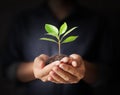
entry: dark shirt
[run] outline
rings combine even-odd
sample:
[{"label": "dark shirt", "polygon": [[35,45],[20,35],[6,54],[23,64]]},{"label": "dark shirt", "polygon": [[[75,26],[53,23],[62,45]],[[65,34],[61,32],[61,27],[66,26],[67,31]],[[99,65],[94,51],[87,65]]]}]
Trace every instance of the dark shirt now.
[{"label": "dark shirt", "polygon": [[[58,53],[58,49],[57,44],[50,42],[39,40],[39,38],[44,37],[46,32],[44,26],[47,23],[52,24],[58,27],[62,24],[62,23],[67,22],[68,26],[68,29],[75,26],[79,27],[69,34],[70,35],[78,35],[79,37],[75,41],[70,43],[64,44],[61,47],[61,53],[64,54],[69,55],[75,53],[80,55],[86,60],[94,64],[99,64],[107,62],[108,59],[109,60],[108,56],[106,59],[106,55],[103,44],[104,40],[104,20],[103,18],[98,16],[92,12],[90,12],[86,9],[82,8],[71,13],[70,16],[66,17],[65,19],[61,21],[56,18],[48,8],[49,7],[43,7],[45,8],[41,8],[34,10],[24,12],[18,16],[15,24],[12,30],[9,34],[9,39],[8,45],[6,51],[3,56],[4,70],[6,76],[12,79],[15,77],[15,71],[20,62],[28,62],[33,61],[35,57],[39,56],[41,54],[46,54],[50,56]],[[75,84],[57,84],[49,82],[43,82],[40,80],[35,80],[33,81],[25,84],[26,89],[25,91],[26,95],[92,95],[92,88],[89,84],[85,83],[82,79],[79,83]]]}]

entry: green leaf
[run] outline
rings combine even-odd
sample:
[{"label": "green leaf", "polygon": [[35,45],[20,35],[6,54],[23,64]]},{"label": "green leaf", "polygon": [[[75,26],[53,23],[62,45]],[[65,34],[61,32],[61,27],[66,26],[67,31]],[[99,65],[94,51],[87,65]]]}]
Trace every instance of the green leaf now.
[{"label": "green leaf", "polygon": [[61,35],[65,33],[67,29],[67,23],[65,21],[64,24],[61,25],[60,30],[59,29],[60,35]]},{"label": "green leaf", "polygon": [[58,30],[56,26],[49,24],[45,24],[45,30],[49,33],[51,33],[55,35],[58,35]]},{"label": "green leaf", "polygon": [[77,36],[70,36],[66,38],[62,43],[68,43],[73,41],[77,39],[79,37]]},{"label": "green leaf", "polygon": [[40,40],[44,40],[57,43],[54,39],[46,38],[40,38]]},{"label": "green leaf", "polygon": [[61,42],[63,38],[70,33],[78,27],[74,27],[72,28],[65,33],[61,38]]},{"label": "green leaf", "polygon": [[58,35],[52,33],[48,33],[45,35],[49,35],[54,37],[58,39]]}]

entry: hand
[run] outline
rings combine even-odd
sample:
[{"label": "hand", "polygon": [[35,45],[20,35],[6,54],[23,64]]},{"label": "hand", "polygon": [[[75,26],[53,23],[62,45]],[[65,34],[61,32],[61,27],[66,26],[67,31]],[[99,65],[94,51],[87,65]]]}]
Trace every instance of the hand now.
[{"label": "hand", "polygon": [[45,66],[46,61],[48,60],[48,56],[43,54],[41,54],[41,55],[35,58],[33,66],[33,72],[36,79],[39,79],[43,81],[44,82],[48,81],[48,77],[49,73],[56,64],[58,64],[58,61],[56,61],[52,63]]},{"label": "hand", "polygon": [[76,54],[72,54],[72,55],[69,56],[71,57],[65,57],[61,60],[59,62],[58,66],[54,66],[52,69],[52,71],[50,71],[49,75],[48,80],[53,82],[56,83],[62,83],[66,84],[73,83],[78,83],[85,75],[85,67],[84,62],[80,56]]}]

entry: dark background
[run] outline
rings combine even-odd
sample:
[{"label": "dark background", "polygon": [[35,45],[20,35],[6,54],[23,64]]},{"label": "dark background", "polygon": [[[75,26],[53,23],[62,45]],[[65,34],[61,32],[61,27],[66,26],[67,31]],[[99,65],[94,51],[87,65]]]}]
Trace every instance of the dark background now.
[{"label": "dark background", "polygon": [[[7,36],[6,36],[9,30],[8,30],[10,26],[14,16],[16,14],[23,10],[27,10],[28,9],[37,7],[43,0],[3,0],[5,1],[0,1],[0,52],[1,52],[5,45],[6,40]],[[80,5],[86,7],[87,7],[92,10],[96,12],[100,15],[102,16],[106,16],[106,19],[108,23],[107,26],[108,34],[111,33],[116,33],[114,32],[118,31],[118,25],[119,27],[118,20],[119,16],[120,6],[119,0],[86,0],[79,0]],[[118,88],[119,81],[116,80],[118,80],[118,76],[116,63],[114,63],[109,65],[110,70],[109,71],[108,79],[105,85],[102,86],[104,87],[100,87],[96,90],[97,94],[98,95],[99,95],[99,88],[104,90],[102,91],[104,92],[105,90],[105,95],[114,95],[118,92],[119,86]],[[13,90],[14,90],[14,86],[12,84],[1,77],[1,65],[0,68],[0,95],[14,95]],[[111,38],[112,40],[112,37]]]}]

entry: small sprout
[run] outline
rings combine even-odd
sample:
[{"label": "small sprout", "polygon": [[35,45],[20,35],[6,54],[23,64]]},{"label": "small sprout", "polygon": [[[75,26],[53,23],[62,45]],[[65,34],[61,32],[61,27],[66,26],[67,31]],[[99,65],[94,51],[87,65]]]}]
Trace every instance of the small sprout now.
[{"label": "small sprout", "polygon": [[56,26],[49,24],[45,24],[45,29],[47,33],[46,35],[49,35],[57,39],[50,38],[44,37],[46,38],[40,38],[40,40],[44,40],[56,43],[58,44],[58,53],[60,56],[61,52],[61,44],[67,43],[75,41],[78,37],[79,36],[70,36],[66,38],[65,37],[70,33],[78,27],[74,27],[69,30],[67,30],[68,27],[66,22],[65,22],[60,26],[59,30]]}]

